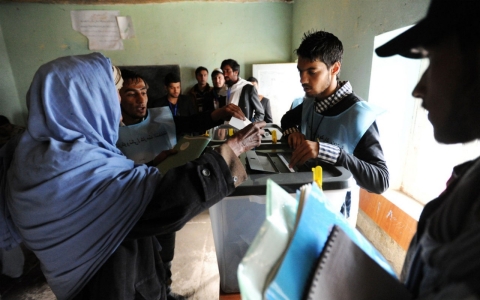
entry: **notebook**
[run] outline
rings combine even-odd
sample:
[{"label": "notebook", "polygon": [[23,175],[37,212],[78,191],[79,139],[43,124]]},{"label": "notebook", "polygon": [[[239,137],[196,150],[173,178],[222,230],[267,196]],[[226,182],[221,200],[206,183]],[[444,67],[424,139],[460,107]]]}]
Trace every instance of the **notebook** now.
[{"label": "notebook", "polygon": [[335,225],[332,229],[324,248],[317,262],[309,287],[306,291],[305,299],[312,300],[316,299],[329,300],[354,300],[389,299],[394,300],[411,299],[409,292],[397,279],[393,277],[379,265],[358,246],[349,237],[339,226]]},{"label": "notebook", "polygon": [[[344,217],[337,211],[333,207],[326,196],[317,184],[310,184],[301,187],[299,204],[295,229],[284,255],[280,258],[278,270],[273,269],[272,280],[266,282],[265,298],[269,300],[284,299],[301,299],[309,287],[309,281],[310,275],[316,266],[316,261],[323,251],[333,226],[340,227],[348,236],[350,240],[361,248],[363,252],[374,260],[377,265],[383,269],[386,274],[396,280],[393,269],[379,252],[359,231],[352,227]],[[339,286],[339,290],[354,290],[348,285]],[[348,252],[340,252],[344,256],[349,256]]]},{"label": "notebook", "polygon": [[190,161],[194,160],[201,155],[208,144],[212,138],[205,136],[185,136],[173,147],[179,152],[169,156],[162,162],[157,166],[157,167],[163,175],[169,170],[176,167],[183,165]]}]

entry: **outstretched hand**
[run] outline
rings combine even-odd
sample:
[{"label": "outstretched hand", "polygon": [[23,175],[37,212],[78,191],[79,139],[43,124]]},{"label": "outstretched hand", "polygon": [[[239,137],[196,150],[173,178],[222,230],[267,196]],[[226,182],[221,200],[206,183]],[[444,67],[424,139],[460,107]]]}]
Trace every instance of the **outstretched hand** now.
[{"label": "outstretched hand", "polygon": [[165,150],[163,151],[155,157],[153,161],[153,165],[156,166],[165,160],[168,156],[176,154],[178,151],[175,149],[168,149],[170,150]]},{"label": "outstretched hand", "polygon": [[251,123],[247,126],[241,130],[237,132],[230,138],[226,142],[237,156],[251,149],[260,145],[262,137],[265,132],[263,128],[264,128],[267,122],[262,121],[260,122]]},{"label": "outstretched hand", "polygon": [[214,121],[223,120],[227,121],[231,119],[232,116],[241,120],[245,120],[246,118],[242,110],[236,105],[231,103],[227,105],[215,110],[211,113],[211,116]]}]

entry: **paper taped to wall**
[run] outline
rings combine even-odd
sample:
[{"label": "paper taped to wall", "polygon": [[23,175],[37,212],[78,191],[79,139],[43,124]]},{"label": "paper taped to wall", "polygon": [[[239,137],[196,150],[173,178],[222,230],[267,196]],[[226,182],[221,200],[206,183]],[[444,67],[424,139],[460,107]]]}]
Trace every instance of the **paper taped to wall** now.
[{"label": "paper taped to wall", "polygon": [[80,32],[88,38],[89,42],[89,50],[123,50],[123,42],[122,42],[116,17],[121,13],[118,11],[82,10],[77,10],[75,11],[71,11],[72,26],[74,30]]},{"label": "paper taped to wall", "polygon": [[133,38],[135,37],[135,33],[132,20],[130,16],[118,16],[116,17],[120,34],[121,38],[124,39],[128,39]]}]

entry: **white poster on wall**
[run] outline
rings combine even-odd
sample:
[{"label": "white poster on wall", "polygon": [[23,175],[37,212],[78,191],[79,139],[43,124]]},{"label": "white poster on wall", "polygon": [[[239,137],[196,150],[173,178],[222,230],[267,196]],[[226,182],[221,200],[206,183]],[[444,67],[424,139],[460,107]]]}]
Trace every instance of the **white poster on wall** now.
[{"label": "white poster on wall", "polygon": [[119,29],[120,34],[122,39],[128,39],[135,38],[135,33],[132,20],[130,16],[118,16],[116,17]]},{"label": "white poster on wall", "polygon": [[75,11],[71,11],[72,26],[74,30],[80,32],[88,38],[90,50],[123,50],[123,43],[120,35],[119,28],[116,17],[121,13],[119,11],[95,10],[77,10]]},{"label": "white poster on wall", "polygon": [[272,111],[272,115],[273,123],[280,126],[280,121],[283,115],[289,110],[293,100],[304,96],[305,94],[301,85],[296,63],[280,63],[276,64],[253,64],[253,76],[257,78],[259,86],[259,90],[258,93],[269,99]]}]

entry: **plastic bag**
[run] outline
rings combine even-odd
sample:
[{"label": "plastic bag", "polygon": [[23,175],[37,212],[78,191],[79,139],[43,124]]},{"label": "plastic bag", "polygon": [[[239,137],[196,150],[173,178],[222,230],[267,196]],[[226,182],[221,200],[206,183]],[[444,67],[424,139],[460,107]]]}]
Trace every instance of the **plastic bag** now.
[{"label": "plastic bag", "polygon": [[237,275],[242,298],[252,300],[262,299],[265,285],[267,279],[284,253],[295,228],[295,222],[298,204],[298,201],[270,179],[267,181],[266,206],[266,219],[262,225],[247,252],[243,258],[239,266]]}]

